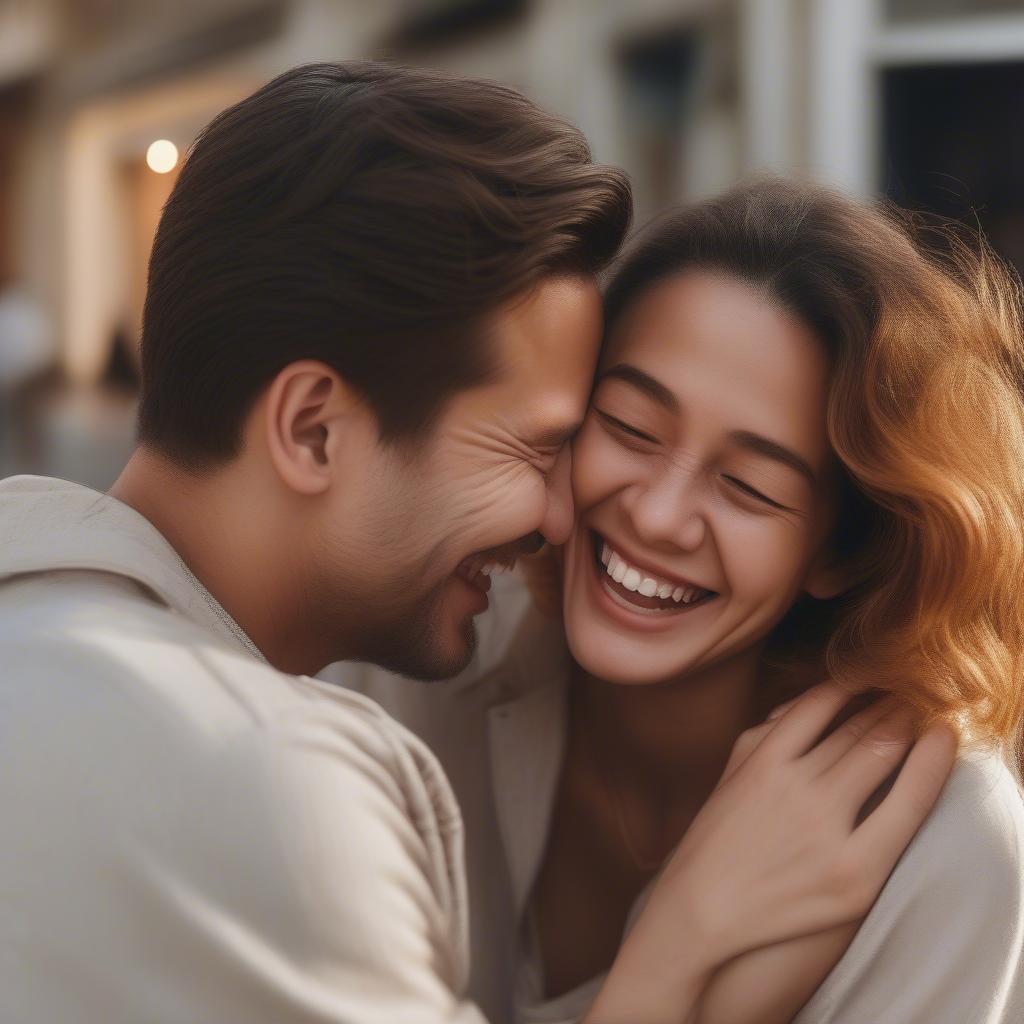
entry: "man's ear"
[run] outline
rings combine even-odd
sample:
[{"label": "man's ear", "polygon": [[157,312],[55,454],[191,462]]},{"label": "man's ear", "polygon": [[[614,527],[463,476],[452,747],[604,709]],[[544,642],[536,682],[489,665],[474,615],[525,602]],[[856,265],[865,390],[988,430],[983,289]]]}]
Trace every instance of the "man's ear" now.
[{"label": "man's ear", "polygon": [[271,461],[278,474],[289,487],[302,494],[313,495],[324,493],[338,474],[340,459],[344,457],[346,446],[358,436],[372,429],[373,417],[366,403],[340,375],[326,364],[311,359],[288,364],[272,381],[262,401],[262,424]]}]

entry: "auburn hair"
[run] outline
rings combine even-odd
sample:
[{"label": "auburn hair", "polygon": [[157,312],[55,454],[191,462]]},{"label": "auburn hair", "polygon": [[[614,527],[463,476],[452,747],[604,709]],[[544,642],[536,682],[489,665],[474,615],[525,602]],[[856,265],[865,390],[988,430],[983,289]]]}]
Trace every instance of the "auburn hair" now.
[{"label": "auburn hair", "polygon": [[869,207],[821,186],[763,177],[661,219],[633,245],[606,292],[607,330],[613,330],[625,309],[655,283],[693,268],[721,271],[752,283],[815,331],[831,360],[826,430],[841,471],[841,502],[832,545],[856,582],[831,601],[801,597],[772,635],[767,662],[770,701],[777,702],[827,673],[857,690],[872,688],[897,694],[918,710],[924,722],[945,718],[970,738],[1019,750],[1024,694],[1024,347],[1020,283],[982,240],[884,205]]}]

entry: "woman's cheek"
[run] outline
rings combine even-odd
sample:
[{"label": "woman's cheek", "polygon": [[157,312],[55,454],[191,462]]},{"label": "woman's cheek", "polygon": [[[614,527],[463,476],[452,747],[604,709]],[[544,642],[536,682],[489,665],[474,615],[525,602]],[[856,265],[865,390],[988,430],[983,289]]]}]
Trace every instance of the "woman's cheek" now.
[{"label": "woman's cheek", "polygon": [[629,464],[622,449],[603,433],[598,425],[588,422],[574,444],[572,464],[572,491],[578,511],[586,510],[629,481]]},{"label": "woman's cheek", "polygon": [[791,525],[773,517],[752,515],[734,511],[717,532],[718,548],[733,589],[743,593],[752,600],[763,601],[771,605],[781,601],[791,602],[800,591],[806,570],[806,538],[803,530],[794,530]]}]

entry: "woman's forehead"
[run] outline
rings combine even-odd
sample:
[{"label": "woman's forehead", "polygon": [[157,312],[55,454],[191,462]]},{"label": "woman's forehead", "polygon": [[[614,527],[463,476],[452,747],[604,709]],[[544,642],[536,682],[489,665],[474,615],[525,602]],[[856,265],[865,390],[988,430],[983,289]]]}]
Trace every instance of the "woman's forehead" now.
[{"label": "woman's forehead", "polygon": [[690,271],[661,282],[639,297],[622,316],[603,355],[599,377],[613,367],[634,366],[672,394],[684,415],[711,416],[735,428],[781,432],[790,443],[798,443],[816,457],[825,446],[824,434],[829,366],[826,351],[812,330],[771,299],[764,290],[731,276]]}]

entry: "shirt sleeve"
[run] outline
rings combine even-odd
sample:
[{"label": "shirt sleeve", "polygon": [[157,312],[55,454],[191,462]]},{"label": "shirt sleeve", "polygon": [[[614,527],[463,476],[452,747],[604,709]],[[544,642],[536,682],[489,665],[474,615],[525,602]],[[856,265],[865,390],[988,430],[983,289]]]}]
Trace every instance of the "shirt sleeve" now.
[{"label": "shirt sleeve", "polygon": [[795,1024],[862,1024],[869,1021],[897,1024],[1014,1024],[1024,1019],[1024,809],[1019,789],[1004,765],[993,755],[961,758],[937,806],[901,860],[846,953],[797,1018]]},{"label": "shirt sleeve", "polygon": [[141,961],[124,965],[125,972],[148,972],[159,987],[138,988],[133,998],[151,1006],[161,986],[174,1012],[132,1014],[134,1020],[240,1021],[251,1024],[483,1024],[482,1014],[465,997],[467,962],[460,820],[446,783],[428,756],[395,725],[319,713],[295,715],[271,728],[248,731],[226,746],[217,763],[195,778],[202,788],[186,790],[188,799],[137,838],[131,864],[140,908],[159,937],[160,969]]}]

